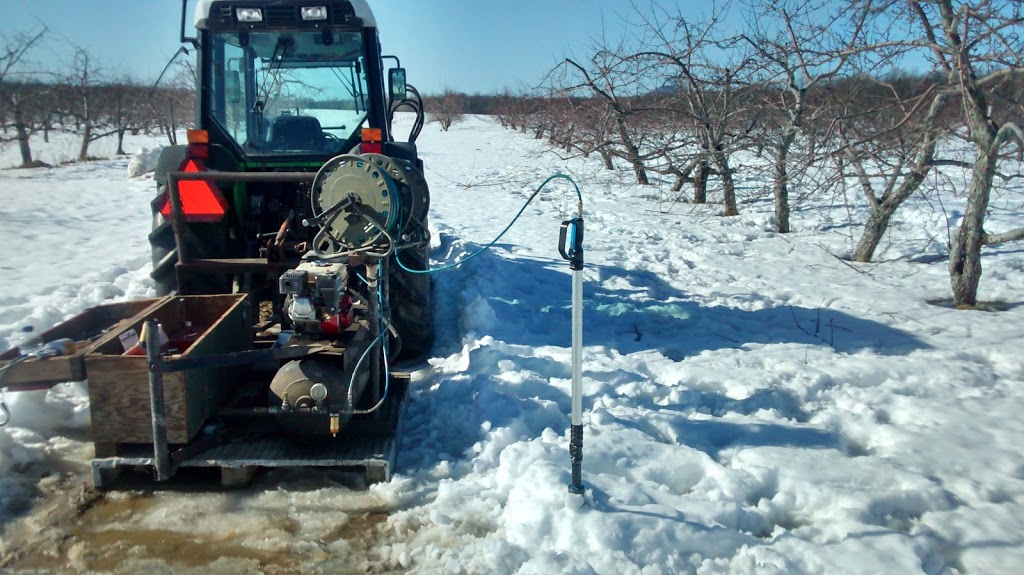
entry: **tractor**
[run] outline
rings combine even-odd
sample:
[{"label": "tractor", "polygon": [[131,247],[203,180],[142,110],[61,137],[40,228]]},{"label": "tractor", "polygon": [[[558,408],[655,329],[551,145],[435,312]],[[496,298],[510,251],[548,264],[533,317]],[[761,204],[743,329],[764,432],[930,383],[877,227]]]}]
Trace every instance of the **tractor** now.
[{"label": "tractor", "polygon": [[[367,482],[388,480],[395,466],[409,375],[395,369],[396,362],[421,356],[432,347],[431,285],[428,270],[430,196],[415,142],[424,122],[422,100],[396,57],[382,55],[375,17],[365,0],[195,0],[195,37],[185,37],[189,0],[182,0],[181,41],[195,47],[195,128],[187,131],[187,144],[163,149],[156,167],[150,241],[157,298],[99,305],[79,314],[0,355],[1,392],[46,389],[60,382],[87,380],[94,447],[93,478],[96,487],[108,488],[124,470],[152,470],[158,482],[170,479],[180,468],[216,468],[225,485],[245,483],[256,469],[272,467],[321,467],[365,470]],[[393,123],[398,110],[406,110],[407,141],[396,141]],[[8,414],[0,392],[0,426]]]},{"label": "tractor", "polygon": [[[366,0],[199,0],[195,12],[196,38],[185,37],[188,0],[182,0],[181,40],[196,48],[195,130],[188,130],[188,144],[164,148],[156,168],[157,195],[152,203],[152,275],[158,295],[248,294],[256,348],[306,346],[307,354],[279,362],[269,383],[253,376],[235,390],[231,413],[273,415],[271,431],[301,440],[331,441],[354,416],[370,414],[387,399],[393,362],[425,354],[432,344],[431,283],[426,273],[430,235],[427,220],[429,193],[415,141],[424,123],[422,100],[406,79],[398,57],[382,55],[376,20]],[[412,112],[408,141],[396,141],[393,119],[401,108]],[[394,62],[385,76],[385,60]]]}]

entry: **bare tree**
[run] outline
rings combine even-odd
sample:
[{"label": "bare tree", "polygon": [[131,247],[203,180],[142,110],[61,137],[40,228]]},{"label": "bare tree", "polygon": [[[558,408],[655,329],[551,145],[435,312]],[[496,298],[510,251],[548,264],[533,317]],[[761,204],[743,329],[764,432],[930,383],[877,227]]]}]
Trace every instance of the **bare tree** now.
[{"label": "bare tree", "polygon": [[[1010,114],[991,106],[1000,91],[1014,90],[1024,76],[1024,36],[1020,2],[1012,0],[977,0],[972,2],[896,0],[874,1],[862,0],[861,4],[898,32],[863,48],[881,55],[921,51],[932,60],[937,80],[921,98],[897,98],[904,107],[902,117],[876,135],[882,140],[912,135],[911,156],[898,156],[885,180],[885,191],[879,198],[870,193],[869,172],[861,166],[857,175],[874,209],[854,258],[869,260],[894,208],[915,191],[933,166],[960,166],[971,171],[964,217],[950,244],[949,270],[954,304],[958,307],[974,307],[981,276],[981,247],[1024,238],[1024,227],[998,234],[987,234],[983,227],[998,167],[1013,150],[1020,156],[1024,145],[1024,132],[1020,125],[1020,102],[1004,102],[1017,108]],[[974,149],[973,159],[943,158],[937,144],[941,138],[954,138],[964,135]],[[842,150],[852,160],[849,138]],[[894,85],[882,83],[894,94],[899,93]],[[912,130],[915,116],[922,119]],[[957,118],[946,118],[956,112]]]},{"label": "bare tree", "polygon": [[89,147],[92,142],[115,133],[117,130],[105,130],[104,119],[101,109],[101,101],[102,97],[100,69],[95,63],[90,53],[82,47],[75,47],[71,67],[61,86],[62,101],[65,107],[65,112],[74,122],[80,137],[78,160],[83,161],[89,159]]},{"label": "bare tree", "polygon": [[593,48],[594,52],[586,66],[571,58],[566,58],[563,64],[550,72],[547,79],[563,97],[587,94],[603,104],[607,112],[606,118],[610,123],[610,129],[604,134],[609,137],[606,142],[595,143],[594,149],[604,149],[609,155],[621,157],[628,163],[633,171],[639,185],[649,185],[649,180],[644,156],[641,151],[646,133],[638,128],[645,110],[638,100],[649,89],[638,63],[622,56],[627,52],[622,44],[611,48],[606,39],[601,38]]},{"label": "bare tree", "polygon": [[570,97],[556,89],[549,98],[545,98],[542,113],[546,118],[545,123],[549,128],[551,142],[559,148],[563,159],[580,156],[585,158],[596,152],[601,158],[604,168],[608,170],[614,170],[614,149],[616,140],[612,118],[607,105],[603,101],[593,98],[580,98]]},{"label": "bare tree", "polygon": [[446,132],[455,124],[461,122],[465,119],[465,99],[464,95],[448,88],[446,88],[439,97],[430,99],[430,103],[434,109],[428,113],[428,120],[439,124],[442,130]]},{"label": "bare tree", "polygon": [[[921,187],[934,165],[938,141],[948,130],[942,119],[951,97],[948,87],[932,82],[920,87],[911,94],[903,93],[893,82],[861,80],[856,88],[847,82],[844,89],[836,89],[835,94],[842,94],[847,104],[835,126],[840,144],[837,151],[854,177],[870,208],[861,237],[852,255],[853,261],[870,262],[897,209]],[[865,106],[864,102],[879,102],[865,93],[875,86],[882,86],[890,96],[876,105]],[[881,190],[876,189],[876,182],[881,182]]]},{"label": "bare tree", "polygon": [[178,141],[177,137],[178,131],[192,125],[194,117],[194,106],[197,77],[193,63],[186,59],[178,60],[173,77],[165,85],[150,91],[148,98],[150,108],[146,125],[149,131],[164,134],[170,145],[177,145]]},{"label": "bare tree", "polygon": [[[0,122],[4,132],[0,136],[0,144],[5,144],[13,141],[17,142],[23,166],[32,166],[33,162],[30,137],[50,124],[49,112],[43,100],[50,88],[34,74],[24,69],[25,60],[30,51],[44,39],[48,29],[44,28],[36,32],[19,34],[9,39],[4,36],[0,36],[3,43],[0,47]],[[9,130],[13,130],[13,136],[8,135]]]},{"label": "bare tree", "polygon": [[125,156],[124,145],[124,138],[127,133],[138,133],[144,127],[146,107],[144,103],[145,93],[143,87],[126,75],[122,75],[118,81],[103,88],[102,112],[105,118],[104,123],[117,135],[117,147],[116,154]]},{"label": "bare tree", "polygon": [[727,3],[715,9],[706,19],[689,19],[680,12],[672,13],[655,5],[649,14],[641,12],[643,47],[630,57],[644,64],[645,74],[659,75],[676,85],[674,110],[689,124],[678,128],[696,133],[700,148],[697,165],[700,172],[700,186],[706,185],[708,163],[722,182],[725,216],[738,215],[732,155],[749,144],[749,135],[759,121],[748,93],[754,82],[757,71],[747,45],[740,38],[724,35],[722,23],[730,7]]},{"label": "bare tree", "polygon": [[503,126],[525,132],[529,123],[529,119],[541,106],[540,99],[529,88],[520,87],[515,91],[506,88],[501,95],[498,114]]},{"label": "bare tree", "polygon": [[991,104],[994,89],[1007,80],[1019,82],[1024,78],[1024,37],[1022,31],[1023,21],[1020,2],[992,0],[965,2],[956,7],[951,0],[937,0],[931,5],[913,4],[936,59],[947,72],[952,83],[957,86],[970,139],[974,147],[975,155],[964,217],[951,247],[949,266],[954,305],[962,307],[973,307],[977,302],[977,293],[982,272],[981,246],[1024,239],[1024,227],[993,236],[985,233],[984,226],[995,175],[1005,148],[1015,144],[1019,155],[1024,144],[1024,132],[1018,123],[1020,116],[1002,120],[994,114]]},{"label": "bare tree", "polygon": [[[750,31],[742,36],[759,55],[763,63],[762,71],[766,73],[763,91],[765,107],[775,113],[769,115],[770,128],[760,131],[765,140],[760,144],[772,153],[773,191],[776,232],[787,233],[791,231],[790,209],[791,156],[798,137],[804,135],[806,148],[813,149],[815,142],[808,140],[805,126],[816,122],[827,110],[826,106],[809,107],[809,94],[819,85],[840,73],[857,46],[862,43],[864,26],[870,12],[867,5],[852,5],[850,11],[837,10],[833,3],[816,0],[773,0],[763,4],[748,4],[752,14],[747,23]],[[797,166],[810,166],[814,157],[805,157],[797,162]]]}]

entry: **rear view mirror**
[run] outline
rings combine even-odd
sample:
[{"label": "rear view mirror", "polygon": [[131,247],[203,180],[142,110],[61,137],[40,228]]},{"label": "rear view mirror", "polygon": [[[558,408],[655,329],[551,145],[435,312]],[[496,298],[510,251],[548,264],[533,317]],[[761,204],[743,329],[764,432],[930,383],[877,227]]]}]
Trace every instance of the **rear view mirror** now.
[{"label": "rear view mirror", "polygon": [[237,71],[227,71],[225,78],[225,90],[227,99],[229,103],[236,104],[241,101],[241,92],[239,72]]},{"label": "rear view mirror", "polygon": [[406,72],[404,68],[391,68],[389,71],[389,90],[392,99],[400,99],[405,97],[406,93]]}]

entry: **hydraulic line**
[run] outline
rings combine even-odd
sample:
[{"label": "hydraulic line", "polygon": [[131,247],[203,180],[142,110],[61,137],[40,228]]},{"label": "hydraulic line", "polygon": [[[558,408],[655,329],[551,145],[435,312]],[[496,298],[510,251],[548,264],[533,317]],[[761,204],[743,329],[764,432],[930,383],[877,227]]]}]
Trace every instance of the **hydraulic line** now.
[{"label": "hydraulic line", "polygon": [[[388,396],[390,380],[388,355],[387,338],[391,323],[391,315],[390,306],[388,306],[385,320],[385,314],[381,313],[381,322],[380,333],[377,338],[368,345],[352,370],[348,391],[350,402],[350,408],[353,404],[352,399],[352,392],[354,388],[356,375],[373,348],[379,343],[381,347],[384,365],[384,391],[378,403],[372,407],[364,410],[356,410],[352,409],[347,413],[356,414],[366,414],[373,413],[381,407]],[[384,311],[383,292],[383,285],[380,276],[383,266],[378,264],[377,294],[379,310]],[[370,286],[368,279],[356,274],[366,285]]]},{"label": "hydraulic line", "polygon": [[405,97],[397,102],[389,101],[388,125],[392,125],[395,113],[401,108],[408,107],[415,115],[414,122],[407,140],[410,143],[415,143],[423,127],[425,120],[422,99],[416,88],[411,85],[406,85],[406,95],[411,94],[415,97],[415,100]]}]

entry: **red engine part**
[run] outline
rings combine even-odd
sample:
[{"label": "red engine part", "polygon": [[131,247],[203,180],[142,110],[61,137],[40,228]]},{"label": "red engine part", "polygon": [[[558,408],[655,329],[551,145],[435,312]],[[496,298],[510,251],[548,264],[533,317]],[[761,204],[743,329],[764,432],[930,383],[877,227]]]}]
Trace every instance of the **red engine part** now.
[{"label": "red engine part", "polygon": [[325,319],[321,321],[321,333],[325,336],[340,336],[341,332],[351,326],[353,319],[352,298],[346,294],[341,299],[339,303],[340,313],[333,315],[328,315]]}]

